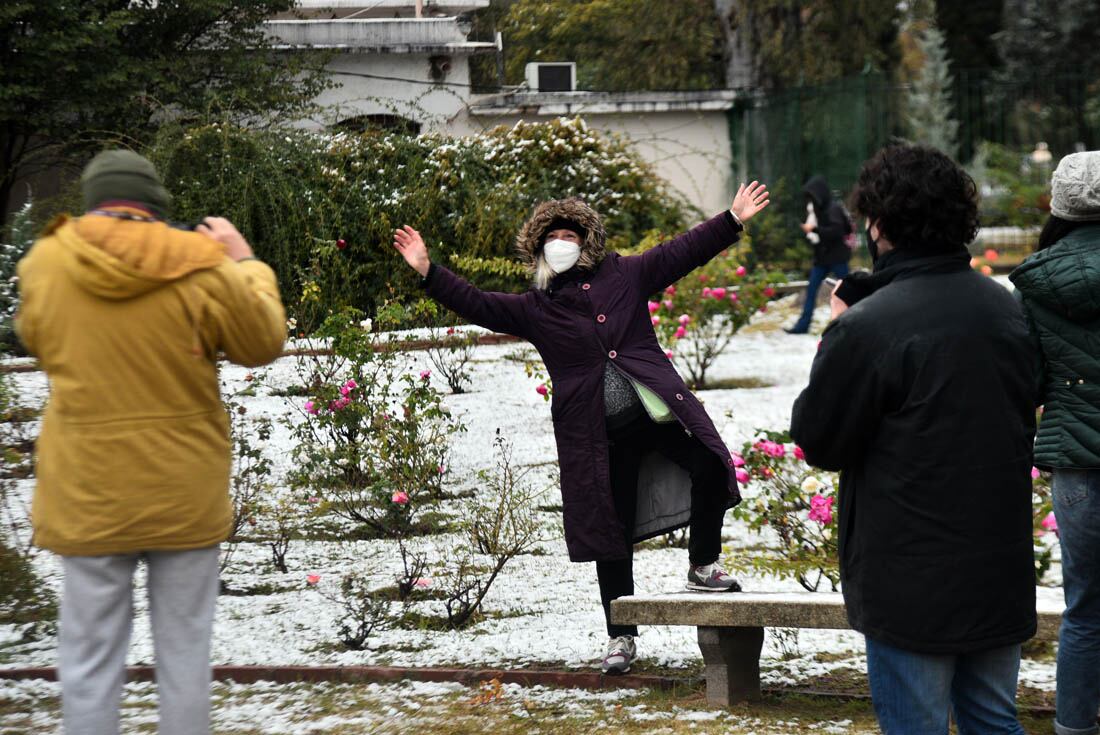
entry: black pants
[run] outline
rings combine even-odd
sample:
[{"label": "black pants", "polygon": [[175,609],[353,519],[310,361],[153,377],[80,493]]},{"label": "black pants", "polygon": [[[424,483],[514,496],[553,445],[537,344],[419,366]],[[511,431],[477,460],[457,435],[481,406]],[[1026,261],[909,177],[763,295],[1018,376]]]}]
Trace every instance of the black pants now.
[{"label": "black pants", "polygon": [[[643,457],[652,451],[656,451],[688,472],[691,479],[691,514],[689,524],[689,561],[695,565],[705,565],[717,560],[721,552],[721,531],[728,502],[728,470],[719,457],[706,447],[696,438],[687,434],[678,422],[657,424],[644,415],[624,427],[609,432],[609,457],[611,490],[617,514],[624,528],[626,545],[632,555],[639,467]],[[597,574],[609,637],[637,634],[637,626],[613,625],[610,619],[610,604],[613,599],[634,593],[632,560],[631,556],[622,560],[596,562]]]}]

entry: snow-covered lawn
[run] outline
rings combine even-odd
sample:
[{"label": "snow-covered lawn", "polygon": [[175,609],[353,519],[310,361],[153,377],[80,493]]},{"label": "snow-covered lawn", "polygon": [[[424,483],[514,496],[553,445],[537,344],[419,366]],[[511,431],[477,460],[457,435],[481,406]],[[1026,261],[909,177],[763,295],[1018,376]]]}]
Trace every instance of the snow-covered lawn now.
[{"label": "snow-covered lawn", "polygon": [[[336,636],[337,607],[324,593],[335,593],[342,574],[358,569],[391,580],[400,565],[389,542],[293,542],[287,560],[291,571],[283,575],[272,568],[268,548],[259,544],[241,544],[224,579],[233,590],[259,590],[257,594],[221,596],[214,630],[213,659],[215,664],[560,667],[590,669],[597,666],[606,639],[593,565],[568,562],[557,512],[542,512],[549,537],[535,554],[522,556],[507,565],[485,600],[487,617],[465,631],[387,630],[372,637],[364,651],[343,651]],[[476,348],[471,392],[446,396],[446,405],[470,430],[454,436],[447,475],[451,491],[476,490],[476,471],[491,466],[493,433],[498,429],[514,443],[514,460],[544,475],[553,468],[555,454],[549,408],[515,356],[530,346],[518,343]],[[740,333],[709,375],[714,379],[759,378],[767,387],[706,391],[699,394],[730,448],[738,448],[758,430],[786,428],[793,401],[806,382],[818,337],[785,335],[778,327],[793,320],[793,305],[788,298]],[[768,635],[762,661],[764,685],[802,682],[837,669],[864,669],[862,637],[851,631],[803,630],[796,635]],[[638,643],[644,671],[652,667],[698,667],[700,656],[694,627],[644,627]],[[636,551],[635,574],[639,594],[682,589],[687,562],[687,551],[650,544]],[[265,392],[243,401],[253,414],[279,419],[294,414],[302,399],[273,396],[266,391],[295,383],[294,358],[285,358],[265,370]],[[0,668],[56,664],[56,639],[20,643],[21,630],[0,626]],[[140,580],[129,664],[153,664],[153,647]],[[290,463],[291,431],[279,421],[268,447],[279,477]],[[1020,683],[1045,690],[1053,689],[1053,662],[1026,660]],[[728,517],[724,530],[726,557],[736,559],[740,548],[762,542]],[[45,377],[39,372],[12,375],[24,396],[38,402],[45,398]],[[0,699],[30,695],[55,696],[52,685],[0,683]],[[800,590],[796,582],[755,575],[742,580],[745,589],[763,591]],[[423,538],[430,559],[443,559],[458,539],[455,535]],[[59,587],[60,566],[50,554],[39,554],[35,564],[48,585]],[[410,372],[431,368],[425,351],[404,355]],[[245,369],[226,366],[222,375],[232,388],[244,385]],[[561,497],[551,485],[544,505],[559,506]],[[418,603],[425,612],[440,612],[440,601]],[[129,697],[140,696],[145,684],[129,687]],[[1060,600],[1060,587],[1039,591]],[[232,686],[225,685],[222,700],[231,702]],[[320,575],[317,586],[307,584],[306,575]],[[27,481],[20,487],[28,499],[33,485]],[[219,716],[233,718],[228,703]],[[1060,573],[1056,563],[1051,577],[1057,583]]]}]

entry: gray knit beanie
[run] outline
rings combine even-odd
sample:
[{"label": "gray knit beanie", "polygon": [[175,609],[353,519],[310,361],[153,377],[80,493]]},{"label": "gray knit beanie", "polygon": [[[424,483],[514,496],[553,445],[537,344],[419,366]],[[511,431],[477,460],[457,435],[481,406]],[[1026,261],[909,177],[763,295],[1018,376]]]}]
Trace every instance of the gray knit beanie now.
[{"label": "gray knit beanie", "polygon": [[1062,159],[1053,174],[1052,183],[1051,214],[1064,220],[1075,221],[1100,220],[1100,151],[1087,151],[1068,155]]},{"label": "gray knit beanie", "polygon": [[144,157],[132,151],[119,149],[98,153],[85,168],[80,178],[86,211],[92,209],[104,202],[114,200],[131,201],[147,205],[157,216],[163,218],[170,204],[171,199],[152,163]]}]

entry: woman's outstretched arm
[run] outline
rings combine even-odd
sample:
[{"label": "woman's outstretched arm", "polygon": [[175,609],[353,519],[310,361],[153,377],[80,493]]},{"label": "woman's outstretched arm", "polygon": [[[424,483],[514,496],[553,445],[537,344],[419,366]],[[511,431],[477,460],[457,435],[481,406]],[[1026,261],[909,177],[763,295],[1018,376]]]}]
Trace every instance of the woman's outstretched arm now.
[{"label": "woman's outstretched arm", "polygon": [[671,240],[655,247],[638,256],[625,258],[627,267],[635,271],[643,294],[655,293],[676,282],[696,268],[705,264],[737,240],[745,222],[767,206],[769,194],[765,185],[754,181],[748,186],[741,184],[729,210],[699,225]]},{"label": "woman's outstretched arm", "polygon": [[423,277],[427,295],[468,321],[496,332],[510,334],[526,338],[531,331],[530,294],[511,294],[481,291],[449,270],[430,261],[427,249],[418,231],[407,225],[395,231],[393,245],[409,265]]}]

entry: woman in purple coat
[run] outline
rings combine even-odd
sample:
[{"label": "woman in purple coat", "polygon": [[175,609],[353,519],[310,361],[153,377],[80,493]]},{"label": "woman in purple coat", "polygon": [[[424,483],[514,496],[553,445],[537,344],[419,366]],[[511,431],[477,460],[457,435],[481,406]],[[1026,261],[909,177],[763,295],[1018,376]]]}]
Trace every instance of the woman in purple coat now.
[{"label": "woman in purple coat", "polygon": [[395,248],[423,278],[429,296],[474,324],[529,340],[541,355],[555,387],[551,412],[559,460],[566,541],[571,561],[595,561],[610,641],[602,666],[606,673],[626,673],[636,655],[636,627],[611,624],[610,601],[633,593],[632,544],[686,526],[690,528],[688,587],[703,591],[739,591],[740,585],[718,565],[724,511],[740,501],[733,460],[708,415],[657,344],[646,301],[735,243],[746,221],[769,204],[766,186],[754,182],[739,189],[730,209],[638,256],[623,256],[605,250],[606,235],[598,214],[578,198],[541,203],[517,237],[518,255],[533,274],[534,286],[524,294],[485,293],[431,260],[419,232],[407,226],[395,232]]}]

